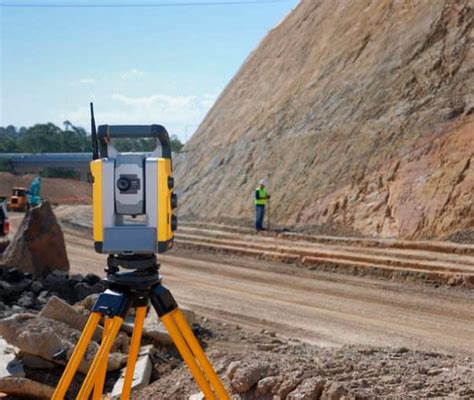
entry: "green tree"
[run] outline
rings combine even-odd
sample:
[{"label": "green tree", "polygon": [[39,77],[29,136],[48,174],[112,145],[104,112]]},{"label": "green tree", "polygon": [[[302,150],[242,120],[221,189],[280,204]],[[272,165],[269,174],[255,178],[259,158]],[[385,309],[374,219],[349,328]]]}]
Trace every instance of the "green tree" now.
[{"label": "green tree", "polygon": [[21,151],[24,152],[38,153],[53,152],[61,152],[63,149],[63,131],[58,127],[51,123],[46,124],[37,124],[27,130],[23,136],[19,139]]},{"label": "green tree", "polygon": [[180,152],[184,145],[180,140],[177,135],[172,134],[170,139],[172,151],[177,153]]}]

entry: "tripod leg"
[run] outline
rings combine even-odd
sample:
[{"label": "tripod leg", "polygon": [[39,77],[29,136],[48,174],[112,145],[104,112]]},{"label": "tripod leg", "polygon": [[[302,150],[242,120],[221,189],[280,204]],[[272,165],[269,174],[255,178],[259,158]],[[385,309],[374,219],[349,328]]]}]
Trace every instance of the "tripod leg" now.
[{"label": "tripod leg", "polygon": [[[99,367],[99,372],[96,377],[95,382],[93,396],[93,400],[101,400],[102,398],[103,390],[105,382],[106,375],[107,369],[107,360],[104,360],[103,364]],[[109,333],[110,329],[110,325],[113,320],[107,317],[104,322],[104,327],[102,337],[102,342],[104,341]]]},{"label": "tripod leg", "polygon": [[161,320],[169,333],[173,341],[188,367],[196,382],[204,394],[206,399],[207,400],[213,400],[216,398],[214,393],[202,370],[197,363],[191,350],[175,322],[172,315],[173,311],[161,317]]},{"label": "tripod leg", "polygon": [[101,318],[101,313],[97,312],[93,312],[90,316],[71,357],[56,389],[51,400],[63,400],[67,391],[78,368]]},{"label": "tripod leg", "polygon": [[123,318],[116,316],[112,319],[109,330],[104,342],[100,346],[98,351],[94,359],[77,397],[78,400],[84,400],[89,398],[93,388],[95,378],[100,372],[101,365],[107,367],[107,362],[111,347],[118,333],[123,322]]},{"label": "tripod leg", "polygon": [[178,308],[171,312],[175,322],[192,351],[212,385],[220,400],[226,400],[230,399],[221,381],[217,375],[213,367],[206,356],[202,348],[188,324],[181,310]]},{"label": "tripod leg", "polygon": [[127,361],[126,372],[121,396],[121,400],[126,400],[130,397],[132,383],[134,374],[135,366],[139,353],[144,322],[146,315],[147,310],[147,306],[145,306],[136,308],[136,315],[134,323],[134,327],[131,342],[128,359]]}]

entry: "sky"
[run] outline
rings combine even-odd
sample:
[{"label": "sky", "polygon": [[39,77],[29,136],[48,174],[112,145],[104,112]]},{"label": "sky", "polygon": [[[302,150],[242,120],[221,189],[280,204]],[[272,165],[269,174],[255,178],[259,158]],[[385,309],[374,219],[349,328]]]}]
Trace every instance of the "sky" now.
[{"label": "sky", "polygon": [[[141,124],[160,123],[185,142],[195,131],[219,95],[250,53],[270,30],[297,6],[298,0],[292,0],[260,4],[244,4],[175,6],[180,3],[203,3],[207,0],[104,0],[100,1],[72,0],[0,0],[0,91],[0,125],[30,126],[36,123],[52,122],[60,125],[67,120],[76,125],[85,127],[89,131],[89,102],[94,101],[97,124]],[[39,5],[138,4],[168,4],[174,7],[107,7],[101,8],[39,7]],[[29,4],[31,7],[6,7],[7,4]],[[225,3],[232,0],[218,0],[213,2]]]}]

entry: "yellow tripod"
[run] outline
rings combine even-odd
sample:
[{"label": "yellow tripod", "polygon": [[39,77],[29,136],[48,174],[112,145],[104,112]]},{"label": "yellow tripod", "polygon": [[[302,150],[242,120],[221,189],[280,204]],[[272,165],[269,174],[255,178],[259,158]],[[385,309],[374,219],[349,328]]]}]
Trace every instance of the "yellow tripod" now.
[{"label": "yellow tripod", "polygon": [[[136,313],[121,399],[128,399],[130,395],[135,366],[138,356],[146,311],[150,301],[199,387],[207,400],[226,400],[230,399],[225,389],[185,319],[170,291],[162,285],[155,256],[137,259],[124,257],[109,256],[108,262],[107,277],[104,281],[107,289],[99,295],[91,314],[52,398],[54,400],[63,400],[101,319],[105,318],[102,341],[79,392],[76,398],[82,400],[90,399],[91,393],[94,400],[102,399],[108,359],[112,345],[130,308],[136,308]],[[119,272],[119,266],[125,266],[133,272]]]}]

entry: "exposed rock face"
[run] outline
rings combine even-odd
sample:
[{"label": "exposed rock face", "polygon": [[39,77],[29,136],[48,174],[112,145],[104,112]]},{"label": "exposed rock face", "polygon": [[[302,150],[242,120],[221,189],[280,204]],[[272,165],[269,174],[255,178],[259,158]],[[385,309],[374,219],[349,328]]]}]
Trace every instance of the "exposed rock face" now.
[{"label": "exposed rock face", "polygon": [[34,277],[41,276],[45,276],[54,270],[69,271],[69,266],[63,234],[49,203],[45,202],[43,204],[28,211],[23,220],[13,240],[3,254],[2,263],[9,267],[16,267],[22,271],[32,273]]},{"label": "exposed rock face", "polygon": [[406,238],[444,236],[473,226],[474,152],[474,6],[472,0],[357,1],[303,0],[297,8],[263,40],[222,94],[177,161],[176,178],[182,192],[180,214],[212,219],[227,218],[248,220],[253,217],[253,191],[259,179],[270,177],[272,220],[277,223],[298,226],[332,226],[368,235],[399,236]]}]

